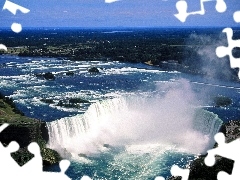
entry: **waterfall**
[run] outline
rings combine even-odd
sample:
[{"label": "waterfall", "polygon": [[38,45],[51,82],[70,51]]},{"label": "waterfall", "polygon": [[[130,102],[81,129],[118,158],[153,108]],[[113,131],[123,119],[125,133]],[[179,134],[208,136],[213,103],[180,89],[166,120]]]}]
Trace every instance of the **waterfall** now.
[{"label": "waterfall", "polygon": [[[126,113],[127,111],[127,106],[125,102],[120,99],[116,98],[116,99],[107,100],[105,101],[93,103],[84,114],[80,114],[73,117],[68,117],[57,120],[52,122],[48,122],[47,125],[49,133],[49,147],[56,149],[61,152],[66,150],[76,149],[71,146],[79,146],[82,150],[87,149],[91,149],[90,145],[97,146],[101,146],[104,144],[99,140],[104,137],[96,137],[99,135],[104,136],[100,133],[106,129],[105,136],[111,131],[110,126],[115,117],[119,114]],[[83,151],[79,152],[87,153]]]},{"label": "waterfall", "polygon": [[195,113],[194,122],[194,128],[199,131],[206,135],[212,136],[213,137],[219,130],[223,122],[222,121],[218,116],[218,115],[215,114],[206,110],[201,109],[197,109]]},{"label": "waterfall", "polygon": [[210,112],[192,107],[182,99],[173,101],[161,98],[122,97],[113,99],[106,100],[92,104],[87,111],[83,114],[72,117],[67,117],[62,119],[47,123],[49,134],[49,147],[58,151],[61,155],[66,156],[66,153],[75,154],[80,154],[97,153],[109,145],[114,146],[121,146],[134,144],[153,143],[163,143],[176,144],[183,148],[196,150],[198,153],[204,151],[209,144],[209,137],[213,137],[214,134],[218,132],[222,122],[216,115]]}]

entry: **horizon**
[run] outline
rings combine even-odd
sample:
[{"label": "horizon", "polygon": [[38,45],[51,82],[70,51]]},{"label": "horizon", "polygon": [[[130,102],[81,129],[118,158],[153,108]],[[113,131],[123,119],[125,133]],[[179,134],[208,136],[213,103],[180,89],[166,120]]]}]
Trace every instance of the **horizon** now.
[{"label": "horizon", "polygon": [[[80,29],[81,30],[124,30],[155,30],[172,29],[223,29],[227,27],[225,26],[175,26],[157,27],[69,27],[65,26],[67,27],[24,27],[22,31],[31,30],[59,30],[63,29],[68,30]],[[0,30],[5,30],[12,31],[11,28],[12,27],[0,27]],[[240,29],[240,26],[232,26],[229,28],[236,29]]]}]

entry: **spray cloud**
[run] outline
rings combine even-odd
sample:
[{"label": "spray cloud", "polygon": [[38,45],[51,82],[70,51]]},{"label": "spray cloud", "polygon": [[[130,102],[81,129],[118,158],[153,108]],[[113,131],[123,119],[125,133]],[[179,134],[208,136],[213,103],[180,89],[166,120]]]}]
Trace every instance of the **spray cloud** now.
[{"label": "spray cloud", "polygon": [[209,138],[203,133],[194,129],[194,122],[196,99],[193,92],[190,87],[189,83],[185,80],[180,80],[177,82],[157,85],[159,92],[159,94],[152,97],[143,97],[137,96],[112,99],[96,103],[91,105],[84,115],[78,115],[74,117],[63,119],[49,123],[48,125],[50,136],[49,146],[61,152],[61,148],[74,154],[84,153],[86,154],[98,152],[104,144],[108,144],[112,146],[119,146],[145,144],[151,144],[155,143],[173,145],[187,150],[192,153],[202,153],[209,145]]},{"label": "spray cloud", "polygon": [[187,51],[192,52],[187,54],[190,56],[185,58],[184,62],[185,64],[190,65],[191,70],[193,68],[205,75],[206,75],[207,78],[212,79],[223,79],[228,80],[237,78],[236,72],[232,69],[230,67],[230,63],[228,57],[220,58],[217,57],[216,52],[216,48],[219,46],[228,46],[227,41],[226,35],[224,33],[220,32],[218,35],[210,33],[208,35],[204,34],[191,34],[187,43],[188,47]]}]

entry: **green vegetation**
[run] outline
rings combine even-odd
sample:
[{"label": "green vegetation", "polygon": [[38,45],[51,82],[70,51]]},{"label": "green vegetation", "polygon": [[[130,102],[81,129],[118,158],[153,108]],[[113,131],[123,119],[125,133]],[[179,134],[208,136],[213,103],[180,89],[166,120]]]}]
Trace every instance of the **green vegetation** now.
[{"label": "green vegetation", "polygon": [[26,117],[20,110],[19,111],[11,98],[5,97],[0,93],[0,126],[4,123],[10,124],[4,131],[0,133],[0,140],[3,145],[6,146],[12,141],[17,141],[20,147],[19,151],[12,153],[12,157],[17,161],[19,165],[23,165],[30,160],[33,156],[29,151],[28,153],[27,146],[32,142],[37,142],[40,147],[43,160],[43,165],[48,165],[56,163],[60,161],[61,159],[57,152],[46,147],[46,143],[48,140],[48,135],[45,122],[30,118]]},{"label": "green vegetation", "polygon": [[0,108],[7,108],[7,107],[3,101],[0,101]]},{"label": "green vegetation", "polygon": [[[105,33],[113,31],[109,29],[68,29],[30,30],[26,30],[17,35],[7,31],[2,31],[0,35],[0,42],[3,42],[8,48],[8,52],[2,51],[3,54],[12,54],[27,57],[51,57],[63,59],[69,59],[75,61],[91,61],[95,60],[108,61],[116,61],[136,63],[143,63],[160,67],[167,70],[176,70],[188,73],[199,74],[209,76],[214,76],[214,78],[230,80],[238,80],[237,71],[230,68],[228,59],[220,59],[216,56],[210,56],[204,49],[214,50],[218,46],[217,43],[222,30],[221,28],[185,28],[181,29],[173,28],[166,28],[162,29],[127,29],[129,33]],[[234,57],[240,57],[240,52],[237,48],[233,50]],[[53,74],[46,74],[45,79],[54,80]],[[226,71],[219,71],[219,68],[213,68],[221,66]],[[73,75],[69,71],[66,75]]]},{"label": "green vegetation", "polygon": [[13,99],[8,97],[4,97],[0,92],[0,123],[5,121],[7,120],[9,122],[17,122],[15,121],[21,122],[26,120],[26,122],[28,118],[24,117],[24,113],[23,113],[18,109],[13,101]]},{"label": "green vegetation", "polygon": [[34,57],[34,56],[45,57],[67,58],[75,61],[88,60],[112,60],[117,61],[140,62],[144,62],[151,61],[153,65],[159,65],[159,62],[174,59],[180,62],[183,56],[186,54],[184,50],[186,46],[184,38],[186,36],[186,32],[178,32],[183,36],[181,37],[176,36],[174,31],[170,30],[169,31],[163,30],[134,30],[134,35],[131,33],[117,33],[109,34],[101,33],[101,30],[93,30],[94,33],[89,32],[89,30],[60,30],[52,32],[55,34],[50,37],[48,33],[40,30],[36,31],[27,30],[17,36],[18,41],[15,41],[15,38],[9,39],[8,36],[14,37],[14,34],[9,35],[7,32],[3,32],[0,36],[0,40],[4,41],[9,50],[7,53],[23,56]]}]

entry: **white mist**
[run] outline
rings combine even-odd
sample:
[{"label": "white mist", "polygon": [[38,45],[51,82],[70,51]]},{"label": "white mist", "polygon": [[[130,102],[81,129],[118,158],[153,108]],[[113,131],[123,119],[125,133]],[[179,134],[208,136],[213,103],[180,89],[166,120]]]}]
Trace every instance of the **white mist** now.
[{"label": "white mist", "polygon": [[221,121],[217,116],[205,111],[196,110],[197,101],[190,87],[188,81],[181,80],[177,82],[163,85],[162,83],[158,85],[159,94],[152,97],[141,97],[137,96],[117,98],[95,103],[91,105],[85,114],[67,118],[63,118],[54,122],[48,123],[49,134],[50,134],[49,146],[59,152],[64,156],[66,152],[77,155],[81,153],[85,154],[98,153],[103,149],[104,143],[113,146],[124,146],[154,144],[165,145],[171,147],[177,147],[193,154],[204,152],[208,148],[213,145],[210,139],[217,132],[221,125]]}]

